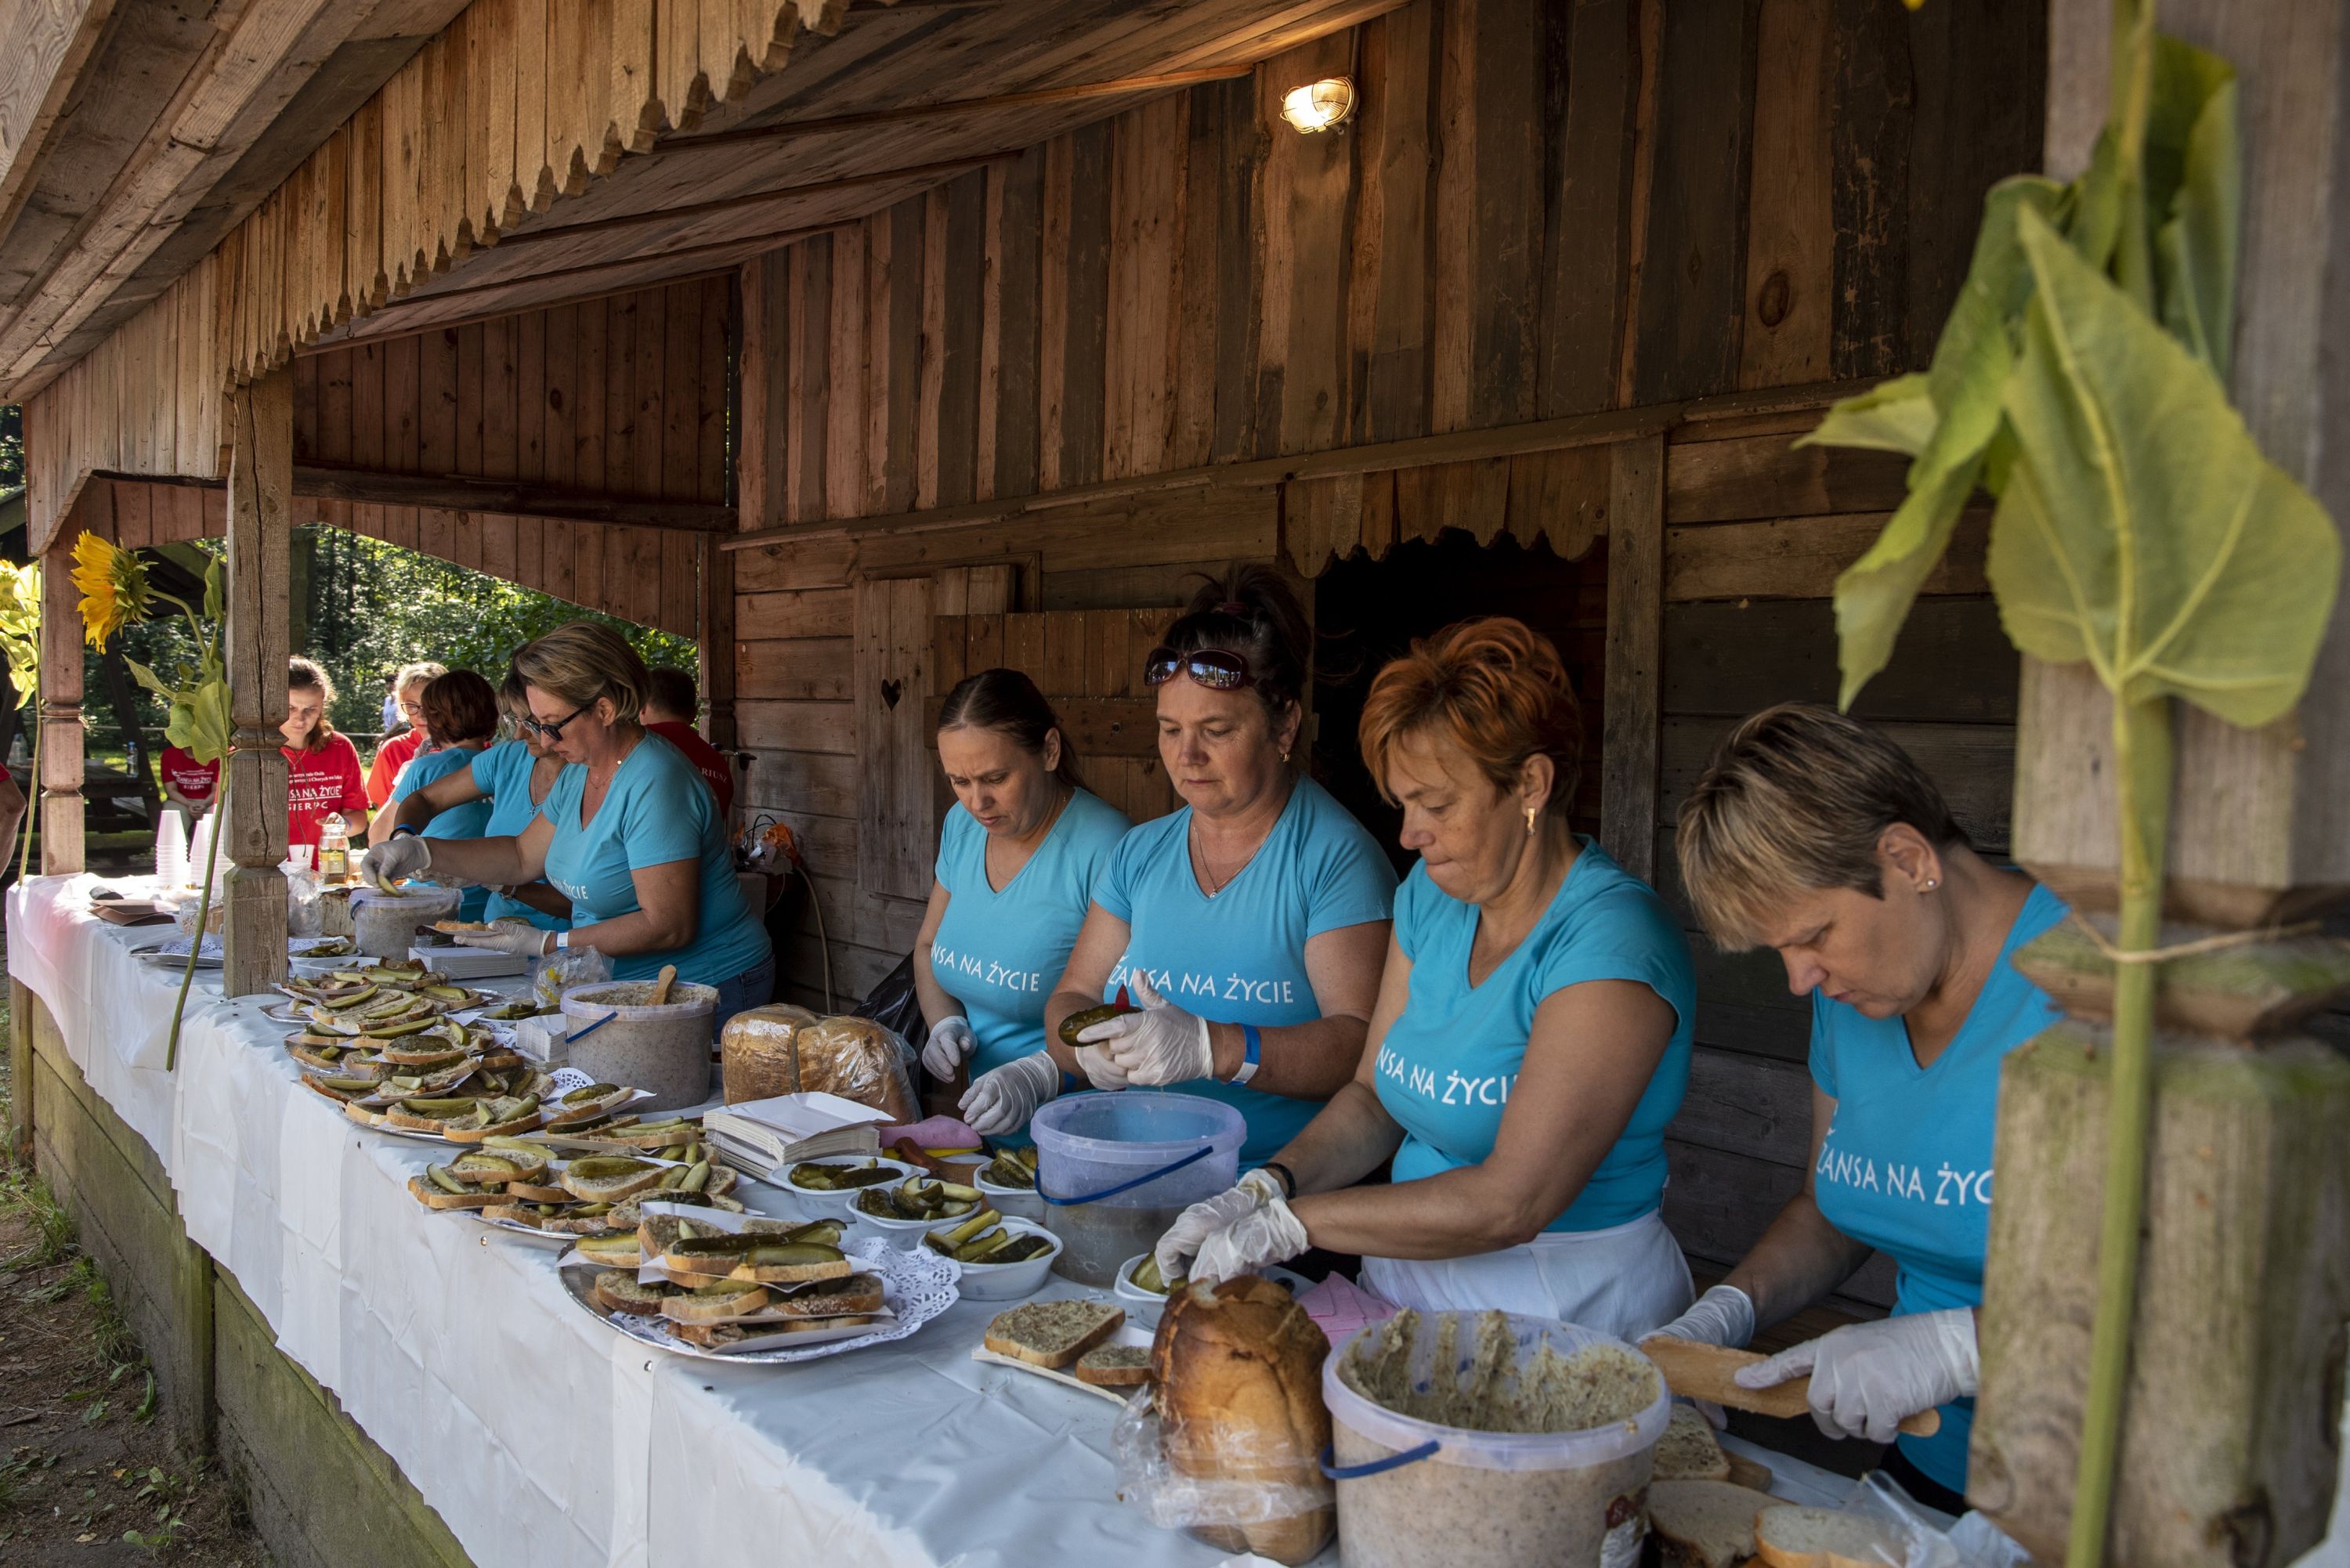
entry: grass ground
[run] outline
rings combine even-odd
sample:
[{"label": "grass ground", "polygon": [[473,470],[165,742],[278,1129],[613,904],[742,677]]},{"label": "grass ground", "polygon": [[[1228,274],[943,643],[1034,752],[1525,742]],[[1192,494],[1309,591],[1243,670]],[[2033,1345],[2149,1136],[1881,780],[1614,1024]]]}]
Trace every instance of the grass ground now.
[{"label": "grass ground", "polygon": [[[74,1222],[35,1173],[0,1155],[0,1568],[99,1568],[162,1560],[193,1568],[259,1568],[270,1560],[244,1518],[240,1492],[203,1460],[175,1451],[143,1351],[128,1328],[91,1257],[78,1246]],[[16,1087],[0,1056],[0,1126]],[[0,992],[0,1032],[7,1026],[5,994]]]}]

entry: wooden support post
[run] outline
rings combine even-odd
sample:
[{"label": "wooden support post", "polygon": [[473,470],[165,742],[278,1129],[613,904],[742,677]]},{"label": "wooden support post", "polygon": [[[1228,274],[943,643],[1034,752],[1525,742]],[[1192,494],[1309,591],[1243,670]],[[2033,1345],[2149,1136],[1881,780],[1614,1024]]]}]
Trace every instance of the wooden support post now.
[{"label": "wooden support post", "polygon": [[722,752],[732,752],[738,742],[735,707],[736,679],[734,626],[734,556],[719,548],[717,539],[706,535],[696,540],[698,686],[709,711],[704,732],[711,743]]},{"label": "wooden support post", "polygon": [[286,891],[277,866],[286,857],[288,772],[278,731],[286,711],[290,578],[289,505],[292,477],[292,372],[283,368],[229,394],[231,452],[228,501],[228,615],[226,645],[235,747],[224,780],[230,868],[224,906],[225,993],[233,997],[264,992],[287,973]]},{"label": "wooden support post", "polygon": [[1605,655],[1600,810],[1602,847],[1632,875],[1654,882],[1660,753],[1660,692],[1663,588],[1663,514],[1664,456],[1662,437],[1649,434],[1621,441],[1611,447],[1607,535],[1607,598]]},{"label": "wooden support post", "polygon": [[[2163,970],[2143,1246],[2107,1560],[2174,1568],[2278,1568],[2324,1537],[2334,1491],[2350,1286],[2350,1168],[2340,1137],[2350,1113],[2350,1064],[2290,1029],[2340,986],[2340,971],[2284,941],[2264,940]],[[2087,1379],[2107,1100],[2104,1013],[2112,968],[2060,927],[2017,959],[2074,1017],[2010,1056],[2003,1074],[1968,1497],[2043,1561],[2064,1554]],[[2322,437],[2350,391],[2350,370],[2320,351],[2350,329],[2341,257],[2350,254],[2350,0],[2162,0],[2159,26],[2228,57],[2240,75],[2245,224],[2231,393],[2262,449],[2341,519],[2350,518],[2350,463]],[[2238,732],[2191,710],[2179,714],[2165,946],[2321,910],[2350,891],[2350,602],[2341,602],[2299,713],[2261,732]],[[2085,669],[2025,662],[2017,737],[2012,847],[2018,860],[2083,909],[2109,912],[2116,902],[2117,839],[2107,696]],[[2050,171],[2062,179],[2082,168],[2106,111],[2107,0],[2054,0],[2046,130]]]},{"label": "wooden support post", "polygon": [[38,801],[42,874],[54,875],[78,872],[85,868],[84,815],[84,639],[77,592],[71,580],[73,538],[62,528],[43,558]]}]

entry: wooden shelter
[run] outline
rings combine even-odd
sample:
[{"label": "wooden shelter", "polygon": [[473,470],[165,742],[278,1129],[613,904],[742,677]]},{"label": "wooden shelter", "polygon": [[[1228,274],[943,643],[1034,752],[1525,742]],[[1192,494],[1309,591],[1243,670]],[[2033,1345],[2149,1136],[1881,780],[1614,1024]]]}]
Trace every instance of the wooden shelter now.
[{"label": "wooden shelter", "polygon": [[[227,533],[235,606],[232,990],[265,986],[284,959],[276,930],[288,526],[314,521],[359,531],[699,640],[712,738],[749,756],[743,810],[792,825],[825,910],[778,958],[795,999],[860,993],[910,949],[930,879],[939,789],[927,745],[933,700],[966,670],[1018,664],[1063,708],[1097,788],[1138,818],[1169,809],[1138,668],[1190,573],[1238,559],[1279,563],[1308,594],[1336,664],[1417,613],[1434,626],[1518,594],[1569,654],[1595,742],[1579,809],[1618,859],[1674,894],[1669,825],[1725,722],[1772,701],[1835,694],[1830,588],[1904,493],[1900,460],[1789,444],[1836,395],[1926,363],[1969,261],[1984,192],[2003,174],[2078,161],[2103,109],[2102,5],[2080,0],[20,0],[19,57],[0,86],[0,392],[26,405],[32,545],[50,560],[41,798],[47,870],[77,869],[81,776],[78,628],[59,554],[85,529],[130,545]],[[2350,480],[2320,452],[2331,259],[2348,15],[2337,0],[2178,0],[2164,23],[2230,52],[2246,78],[2251,201],[2239,395],[2280,460],[2346,515]],[[1978,846],[2056,869],[2093,905],[2113,836],[2082,784],[2097,724],[2072,671],[2018,670],[1981,573],[1987,518],[1973,514],[1862,705],[1938,776]],[[1732,1262],[1804,1179],[1810,1109],[1804,1002],[1769,953],[1721,956],[1696,939],[1700,995],[1696,1073],[1674,1139],[1665,1214],[1701,1273]],[[2178,860],[2202,919],[2249,925],[2311,889],[2350,886],[2350,836],[2327,831],[2350,725],[2305,722],[2306,745],[2189,732]],[[1352,83],[1352,117],[1311,135],[1281,118],[1291,90],[1332,77]],[[1323,692],[1317,765],[1351,750],[1344,685]],[[1865,1314],[1892,1299],[1880,1259],[1839,1304]]]}]

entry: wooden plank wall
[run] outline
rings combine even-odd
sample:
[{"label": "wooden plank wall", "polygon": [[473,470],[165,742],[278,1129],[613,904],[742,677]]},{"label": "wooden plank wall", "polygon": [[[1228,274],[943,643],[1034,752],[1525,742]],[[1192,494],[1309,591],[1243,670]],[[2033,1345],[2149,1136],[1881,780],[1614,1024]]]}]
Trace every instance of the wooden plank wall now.
[{"label": "wooden plank wall", "polygon": [[723,275],[298,355],[296,359],[296,461],[378,472],[501,480],[584,494],[723,504],[727,498],[727,355],[734,278]]},{"label": "wooden plank wall", "polygon": [[[1685,919],[1699,980],[1698,1044],[1689,1096],[1671,1133],[1666,1217],[1700,1268],[1727,1269],[1801,1184],[1809,1152],[1808,1000],[1789,994],[1783,966],[1773,951],[1721,954],[1696,927],[1675,872],[1670,825],[1716,743],[1740,718],[1779,701],[1835,701],[1837,676],[1830,591],[1835,576],[1876,535],[1903,493],[1904,462],[1884,454],[1788,448],[1805,420],[1760,420],[1727,431],[1690,426],[1669,450],[1658,846],[1659,887]],[[1988,518],[1970,514],[1903,632],[1892,662],[1864,691],[1854,711],[1886,726],[1939,783],[1979,850],[2003,858],[2008,843],[2018,670],[1981,576]],[[1891,1303],[1892,1274],[1880,1258],[1846,1287],[1849,1300],[1879,1306]]]},{"label": "wooden plank wall", "polygon": [[[1871,0],[1420,0],[1263,65],[1253,78],[1170,95],[744,269],[743,523],[801,532],[736,554],[741,733],[756,753],[747,799],[799,830],[823,892],[841,992],[861,991],[909,949],[920,907],[853,895],[858,812],[848,681],[854,579],[963,562],[1021,559],[1023,612],[1171,606],[1197,565],[1284,556],[1301,572],[1442,525],[1587,541],[1607,471],[1596,448],[1497,461],[1449,461],[1440,448],[1311,482],[1147,489],[1008,514],[1002,499],[1201,468],[1922,369],[1963,272],[1988,185],[2038,163],[2045,15],[2028,0],[1908,11]],[[1804,415],[1687,423],[1667,447],[1659,868],[1673,898],[1669,824],[1720,731],[1770,701],[1835,695],[1830,587],[1899,495],[1899,464],[1787,447]],[[1700,1267],[1731,1261],[1800,1180],[1806,1158],[1805,1015],[1768,958],[1716,956],[1700,940],[1700,1068],[1675,1137],[1668,1214]],[[1974,526],[1866,701],[1940,777],[1986,848],[2004,846],[2015,672],[1981,587]],[[1332,73],[1357,78],[1361,108],[1346,135],[1300,138],[1274,118],[1282,91]],[[1881,1265],[1849,1287],[1853,1303],[1890,1299]],[[822,1002],[795,953],[785,984],[795,1000]]]},{"label": "wooden plank wall", "polygon": [[[1890,374],[1923,364],[1960,279],[1990,183],[2037,162],[2044,15],[2028,0],[1906,11],[1870,0],[1414,0],[1395,12],[1263,62],[1251,77],[1175,92],[890,207],[851,231],[806,239],[758,262],[762,366],[745,376],[746,460],[762,507],[748,526],[921,512],[1147,474],[1779,386]],[[1361,106],[1343,133],[1301,137],[1277,119],[1288,88],[1337,73],[1357,78]]]},{"label": "wooden plank wall", "polygon": [[[696,536],[672,530],[417,508],[312,501],[296,497],[291,514],[295,525],[321,521],[453,561],[612,615],[687,637],[698,635]],[[124,546],[141,547],[225,535],[225,490],[223,485],[94,477],[84,483],[63,523],[68,538],[85,529]]]},{"label": "wooden plank wall", "polygon": [[[218,477],[218,388],[270,370],[329,327],[376,308],[560,197],[578,194],[628,153],[647,151],[662,128],[691,129],[717,99],[733,100],[785,63],[804,19],[830,32],[847,5],[840,0],[624,0],[587,7],[530,0],[476,0],[359,107],[154,306],[26,400],[28,450],[39,446],[28,531],[36,551],[47,545],[83,475],[96,468]],[[202,413],[183,419],[181,383],[151,371],[172,364],[202,369]],[[137,461],[154,431],[178,427],[173,464]]]}]

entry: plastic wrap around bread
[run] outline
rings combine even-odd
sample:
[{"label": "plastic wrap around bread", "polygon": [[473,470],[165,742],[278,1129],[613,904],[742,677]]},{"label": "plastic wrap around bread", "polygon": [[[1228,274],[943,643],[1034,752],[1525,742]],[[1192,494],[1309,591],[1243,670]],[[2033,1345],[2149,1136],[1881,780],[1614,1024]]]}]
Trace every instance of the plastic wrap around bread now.
[{"label": "plastic wrap around bread", "polygon": [[1253,1552],[1285,1564],[1303,1563],[1323,1550],[1336,1527],[1332,1493],[1316,1462],[1332,1432],[1321,1389],[1321,1367],[1330,1350],[1326,1337],[1284,1286],[1253,1274],[1213,1285],[1197,1282],[1174,1291],[1158,1328],[1151,1352],[1151,1369],[1165,1460],[1169,1469],[1226,1497],[1256,1490],[1296,1511],[1234,1508],[1232,1525],[1215,1525],[1195,1512],[1190,1528],[1211,1544],[1231,1552]]},{"label": "plastic wrap around bread", "polygon": [[918,1121],[920,1114],[908,1066],[913,1054],[895,1033],[870,1021],[850,1016],[822,1018],[795,1005],[775,1003],[745,1011],[730,1020],[722,1030],[721,1047],[724,1098],[730,1104],[789,1093],[827,1092],[883,1111],[893,1124]]}]

